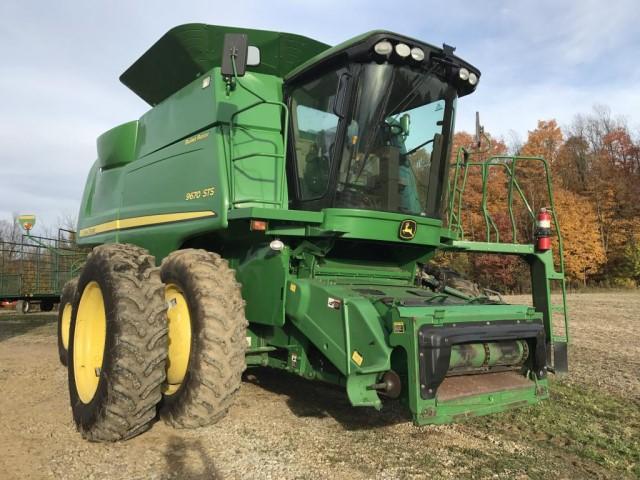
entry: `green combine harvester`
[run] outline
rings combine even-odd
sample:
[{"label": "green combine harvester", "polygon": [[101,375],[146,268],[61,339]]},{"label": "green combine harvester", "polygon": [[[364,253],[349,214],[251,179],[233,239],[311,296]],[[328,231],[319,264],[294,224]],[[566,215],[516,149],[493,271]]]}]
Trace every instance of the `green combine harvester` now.
[{"label": "green combine harvester", "polygon": [[[120,77],[123,83],[153,107],[139,119],[111,129],[97,139],[98,157],[89,173],[79,214],[78,244],[94,248],[77,280],[69,284],[60,309],[67,309],[70,321],[61,323],[61,356],[68,365],[70,399],[76,425],[86,439],[108,441],[127,439],[147,429],[158,413],[178,428],[209,425],[223,417],[235,399],[245,367],[265,366],[344,387],[352,406],[382,408],[384,397],[403,401],[416,424],[445,423],[531,404],[548,398],[548,372],[567,371],[567,329],[565,308],[550,305],[551,284],[557,281],[564,293],[562,262],[557,272],[551,251],[530,243],[516,244],[513,198],[522,197],[533,222],[536,217],[516,179],[516,166],[524,161],[545,163],[543,159],[497,158],[475,164],[469,151],[461,150],[451,171],[450,160],[457,100],[475,90],[481,73],[446,45],[440,48],[388,31],[372,31],[334,47],[294,34],[190,23],[170,30]],[[427,272],[437,252],[519,255],[530,265],[534,307],[508,304],[491,292],[470,294]],[[460,217],[469,168],[479,165],[485,190],[482,209],[487,228],[486,242],[465,241]],[[513,243],[500,242],[495,221],[486,207],[486,188],[493,167],[507,171]],[[539,221],[538,236],[548,240],[551,226],[558,232],[548,174],[549,203],[554,225]],[[560,312],[562,320],[554,333],[553,311]]]}]

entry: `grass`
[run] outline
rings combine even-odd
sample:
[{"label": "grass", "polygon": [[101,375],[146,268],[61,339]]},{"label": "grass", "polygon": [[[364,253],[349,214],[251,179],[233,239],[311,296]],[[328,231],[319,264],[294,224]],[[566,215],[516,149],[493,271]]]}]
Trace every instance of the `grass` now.
[{"label": "grass", "polygon": [[[551,387],[551,400],[535,407],[503,414],[475,419],[468,425],[530,446],[537,462],[533,463],[520,455],[493,455],[489,453],[480,456],[480,464],[496,472],[512,469],[524,470],[530,475],[535,472],[543,476],[543,471],[548,471],[550,464],[569,471],[574,470],[577,476],[604,475],[615,470],[620,473],[611,476],[616,479],[625,474],[632,478],[640,478],[640,402],[611,395],[580,385],[574,385],[556,380]],[[538,462],[547,463],[544,470],[538,470]]]},{"label": "grass", "polygon": [[[551,398],[532,407],[472,419],[462,424],[438,427],[420,427],[415,433],[414,439],[406,437],[400,444],[396,435],[376,429],[351,432],[352,440],[359,444],[369,445],[378,468],[394,471],[399,477],[428,472],[435,478],[557,479],[561,478],[580,479],[584,478],[633,479],[640,478],[640,402],[602,392],[584,385],[552,380],[550,388]],[[451,438],[453,432],[453,443],[441,442],[440,435]],[[468,438],[468,442],[460,441],[458,433]]]}]

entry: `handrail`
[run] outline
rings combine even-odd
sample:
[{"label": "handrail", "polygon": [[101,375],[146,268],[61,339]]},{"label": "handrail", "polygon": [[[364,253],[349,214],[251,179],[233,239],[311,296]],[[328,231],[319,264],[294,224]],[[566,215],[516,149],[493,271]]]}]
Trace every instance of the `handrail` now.
[{"label": "handrail", "polygon": [[[285,165],[287,148],[289,117],[289,110],[286,104],[282,102],[268,100],[244,85],[237,76],[237,72],[235,58],[235,54],[232,54],[232,65],[235,83],[245,90],[260,100],[235,112],[231,116],[229,122],[229,144],[230,166],[228,176],[231,204],[233,207],[237,204],[250,202],[252,200],[235,200],[235,170],[234,163],[239,160],[259,156],[273,158],[282,158],[281,177],[277,183],[276,188],[276,198],[280,198],[278,202],[258,200],[259,203],[272,204],[281,206],[285,205],[286,179],[286,169]],[[238,126],[234,121],[239,115],[248,111],[262,105],[270,105],[277,106],[283,109],[284,113],[284,125],[281,129],[283,136],[283,145],[282,154],[264,153],[255,153],[234,157],[233,150],[234,145],[233,140],[234,131]]]},{"label": "handrail", "polygon": [[457,153],[453,179],[449,178],[448,184],[449,190],[448,213],[447,217],[449,234],[463,240],[465,235],[462,218],[464,204],[463,200],[468,181],[469,172],[471,167],[479,167],[481,171],[482,198],[480,208],[485,225],[486,234],[485,243],[492,243],[492,232],[494,233],[495,243],[508,243],[500,241],[500,232],[488,208],[488,200],[490,173],[492,167],[504,167],[508,179],[507,198],[507,206],[512,236],[510,244],[518,244],[516,219],[514,213],[514,192],[519,196],[532,222],[535,226],[536,215],[517,179],[516,173],[518,165],[527,162],[533,162],[542,164],[546,181],[547,205],[552,217],[553,224],[558,243],[558,265],[559,271],[548,274],[547,281],[560,280],[562,296],[562,305],[558,308],[551,306],[550,311],[560,311],[564,317],[564,333],[560,335],[551,334],[553,341],[567,342],[569,333],[566,299],[565,267],[564,260],[564,244],[555,206],[550,168],[548,162],[543,157],[527,156],[496,155],[490,157],[485,161],[470,162],[469,157],[475,153],[467,151],[464,147],[460,147]]},{"label": "handrail", "polygon": [[[482,199],[480,207],[486,229],[486,236],[485,241],[490,242],[492,227],[496,235],[496,243],[500,243],[498,229],[489,211],[488,206],[489,175],[491,167],[503,167],[509,180],[507,195],[507,203],[512,235],[512,243],[517,243],[517,230],[513,208],[514,188],[522,201],[531,219],[535,222],[535,214],[525,194],[517,180],[516,171],[517,164],[529,161],[541,163],[544,169],[549,209],[551,212],[558,241],[559,250],[562,258],[563,245],[562,236],[560,229],[555,207],[550,169],[547,161],[543,157],[498,155],[489,158],[483,162],[472,162],[463,160],[470,155],[462,146],[458,151],[455,165],[456,169],[453,178],[453,187],[449,191],[449,203],[448,228],[451,233],[457,234],[460,238],[464,238],[464,229],[462,223],[463,199],[467,184],[468,176],[470,167],[480,167],[482,177]],[[457,186],[460,180],[461,172],[463,172],[461,185]]]}]

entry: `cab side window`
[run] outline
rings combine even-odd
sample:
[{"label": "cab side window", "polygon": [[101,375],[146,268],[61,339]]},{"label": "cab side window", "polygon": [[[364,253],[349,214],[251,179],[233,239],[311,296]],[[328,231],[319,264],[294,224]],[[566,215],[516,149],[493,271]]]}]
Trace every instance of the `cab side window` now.
[{"label": "cab side window", "polygon": [[334,112],[334,104],[339,82],[340,72],[332,71],[297,88],[291,93],[291,108],[295,143],[296,167],[301,195],[300,201],[321,198],[327,191],[331,166],[333,147],[340,118]]}]

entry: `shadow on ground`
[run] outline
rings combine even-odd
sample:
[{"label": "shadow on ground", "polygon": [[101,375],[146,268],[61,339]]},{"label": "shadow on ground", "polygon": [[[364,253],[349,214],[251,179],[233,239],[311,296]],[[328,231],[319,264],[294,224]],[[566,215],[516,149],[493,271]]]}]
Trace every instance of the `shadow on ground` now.
[{"label": "shadow on ground", "polygon": [[23,335],[39,327],[50,324],[55,324],[57,321],[57,313],[38,313],[25,315],[8,312],[3,312],[0,316],[0,342],[18,336]]},{"label": "shadow on ground", "polygon": [[212,480],[221,479],[222,476],[215,466],[213,462],[207,454],[200,441],[195,439],[186,440],[173,434],[169,439],[164,455],[167,464],[166,471],[170,478],[194,480]]},{"label": "shadow on ground", "polygon": [[287,396],[287,405],[296,416],[319,418],[332,417],[347,430],[363,430],[377,428],[411,421],[408,411],[399,401],[383,400],[383,408],[380,412],[368,407],[354,407],[350,404],[344,388],[331,385],[322,382],[307,380],[289,373],[267,368],[251,368],[244,374],[244,381],[251,383],[273,393]]}]

